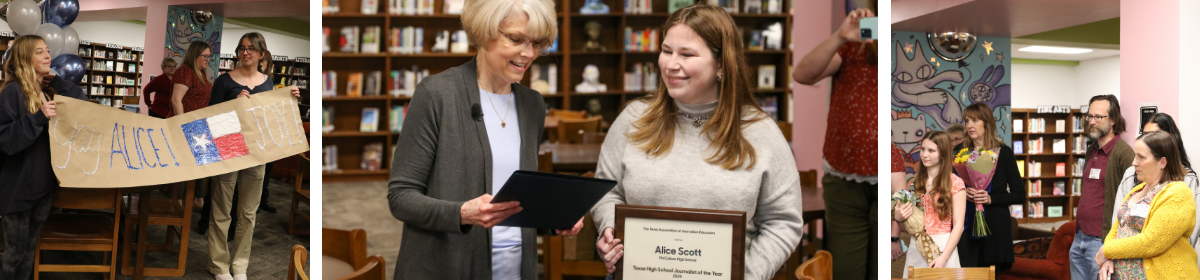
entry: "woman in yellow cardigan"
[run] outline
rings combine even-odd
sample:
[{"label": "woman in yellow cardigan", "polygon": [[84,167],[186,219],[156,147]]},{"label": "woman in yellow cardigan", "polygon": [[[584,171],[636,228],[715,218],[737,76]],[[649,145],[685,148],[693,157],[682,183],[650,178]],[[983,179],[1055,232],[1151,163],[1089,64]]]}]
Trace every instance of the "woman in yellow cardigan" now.
[{"label": "woman in yellow cardigan", "polygon": [[1197,254],[1187,241],[1195,220],[1195,204],[1191,189],[1182,181],[1186,173],[1181,163],[1179,150],[1174,139],[1169,133],[1156,131],[1143,134],[1134,145],[1135,158],[1132,164],[1137,174],[1137,179],[1143,183],[1136,186],[1117,208],[1118,222],[1111,229],[1102,248],[1095,258],[1100,267],[1099,279],[1157,279],[1200,279],[1200,271],[1197,267]]}]

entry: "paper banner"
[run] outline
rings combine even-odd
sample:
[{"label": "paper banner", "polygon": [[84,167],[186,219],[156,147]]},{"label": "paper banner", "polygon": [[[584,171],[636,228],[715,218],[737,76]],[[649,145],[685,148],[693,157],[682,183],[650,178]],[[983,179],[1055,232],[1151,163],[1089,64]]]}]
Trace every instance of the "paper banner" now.
[{"label": "paper banner", "polygon": [[115,188],[158,185],[214,176],[255,166],[304,152],[309,150],[297,104],[287,87],[230,101],[166,119],[160,119],[66,97],[57,98],[57,116],[49,121],[53,169],[62,187],[91,188]]}]

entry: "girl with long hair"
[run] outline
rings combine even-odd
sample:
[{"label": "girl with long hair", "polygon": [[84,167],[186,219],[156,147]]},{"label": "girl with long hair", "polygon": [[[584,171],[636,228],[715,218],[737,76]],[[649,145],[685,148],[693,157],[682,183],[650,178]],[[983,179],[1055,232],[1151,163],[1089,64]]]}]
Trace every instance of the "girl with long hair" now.
[{"label": "girl with long hair", "polygon": [[703,3],[686,7],[673,13],[662,27],[661,53],[658,57],[661,79],[657,90],[645,97],[631,102],[614,122],[602,147],[595,177],[615,180],[619,183],[593,207],[594,221],[602,234],[596,244],[610,273],[614,271],[616,262],[623,256],[623,244],[613,237],[614,204],[628,204],[726,210],[746,212],[747,249],[745,263],[745,279],[764,279],[772,276],[788,257],[800,240],[801,222],[798,172],[790,149],[778,127],[756,104],[753,94],[751,71],[745,60],[744,45],[736,24],[723,8]]},{"label": "girl with long hair", "polygon": [[[916,177],[907,185],[921,201],[924,217],[925,233],[931,237],[942,253],[930,263],[916,250],[910,250],[904,267],[933,268],[961,268],[956,246],[962,235],[966,206],[965,184],[957,175],[953,174],[952,165],[953,156],[949,134],[942,131],[934,131],[921,141],[921,164],[918,168]],[[897,204],[894,219],[901,223],[908,219],[912,212],[913,204]]]},{"label": "girl with long hair", "polygon": [[49,48],[41,37],[34,35],[23,35],[14,40],[3,68],[4,78],[0,93],[0,183],[0,224],[2,228],[7,249],[0,258],[0,279],[32,279],[35,245],[43,225],[49,215],[52,195],[57,185],[57,179],[52,170],[49,133],[51,120],[57,113],[55,99],[63,96],[88,101],[83,90],[74,83],[50,73],[51,54]]}]

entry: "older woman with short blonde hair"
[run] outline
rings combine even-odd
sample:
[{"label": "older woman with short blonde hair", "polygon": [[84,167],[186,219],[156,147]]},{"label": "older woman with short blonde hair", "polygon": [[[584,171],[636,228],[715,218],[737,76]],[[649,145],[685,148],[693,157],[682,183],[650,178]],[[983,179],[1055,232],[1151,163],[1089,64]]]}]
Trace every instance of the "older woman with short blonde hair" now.
[{"label": "older woman with short blonde hair", "polygon": [[[491,203],[492,196],[499,192],[510,175],[517,170],[536,170],[539,135],[544,126],[545,106],[540,93],[519,84],[529,66],[556,38],[558,32],[554,4],[550,0],[468,1],[463,8],[462,23],[472,46],[477,48],[477,55],[465,63],[424,79],[417,87],[406,116],[393,158],[388,195],[390,210],[395,218],[404,222],[404,233],[393,279],[537,279],[536,229],[497,226],[500,222],[521,210],[517,202]],[[554,229],[560,235],[575,235],[582,225],[582,219],[573,229]]]}]

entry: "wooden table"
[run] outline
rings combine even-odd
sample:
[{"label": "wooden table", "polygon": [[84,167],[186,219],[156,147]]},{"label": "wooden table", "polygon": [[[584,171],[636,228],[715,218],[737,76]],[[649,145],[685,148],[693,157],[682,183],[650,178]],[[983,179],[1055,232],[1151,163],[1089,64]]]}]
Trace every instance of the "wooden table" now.
[{"label": "wooden table", "polygon": [[561,144],[554,143],[550,144],[542,144],[538,151],[549,151],[553,153],[553,167],[555,171],[571,171],[580,172],[595,171],[600,153],[601,149],[601,144]]}]

